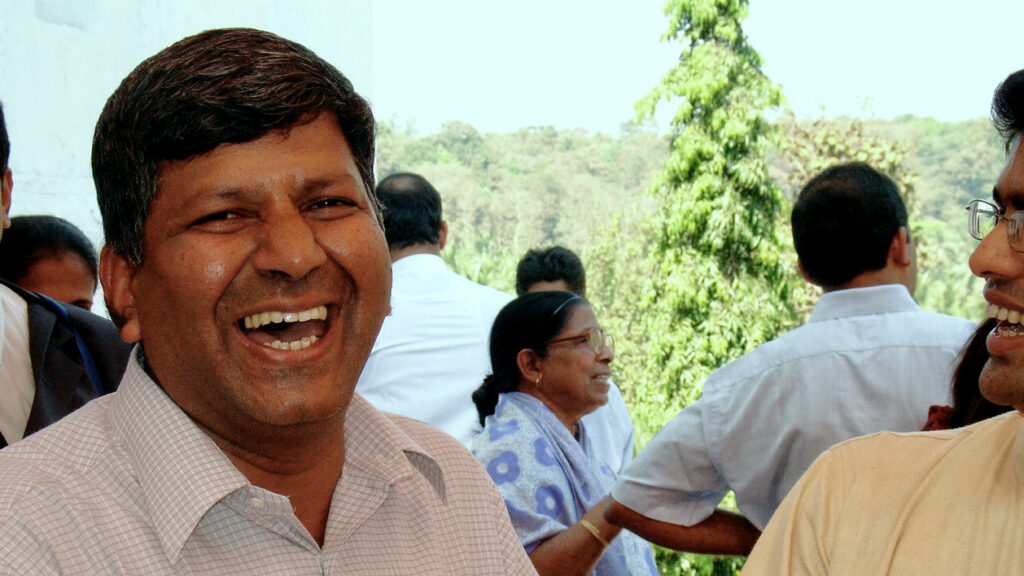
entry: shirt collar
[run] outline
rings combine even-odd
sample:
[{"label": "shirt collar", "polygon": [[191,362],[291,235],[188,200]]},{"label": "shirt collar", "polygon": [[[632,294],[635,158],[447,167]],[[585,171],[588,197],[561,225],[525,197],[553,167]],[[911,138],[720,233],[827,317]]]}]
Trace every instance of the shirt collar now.
[{"label": "shirt collar", "polygon": [[383,414],[375,409],[359,395],[355,393],[347,411],[345,433],[346,452],[345,475],[357,469],[366,475],[366,480],[389,486],[416,473],[423,476],[432,486],[442,500],[446,498],[443,471],[434,456],[398,424],[404,417]]},{"label": "shirt collar", "polygon": [[392,263],[392,267],[393,271],[413,272],[418,271],[447,270],[447,266],[443,259],[438,255],[424,253],[426,254],[415,254],[401,258]]},{"label": "shirt collar", "polygon": [[[136,347],[111,406],[111,420],[118,443],[123,446],[135,471],[157,534],[169,559],[177,560],[185,544],[205,514],[224,498],[251,485],[214,443],[164,392],[145,372],[139,359],[140,347]],[[445,495],[444,473],[435,459],[391,418],[377,411],[355,394],[347,410],[345,434],[346,454],[344,473],[347,480],[382,489],[417,473],[426,479],[444,501]]]},{"label": "shirt collar", "polygon": [[819,299],[808,321],[813,322],[856,316],[918,311],[918,306],[905,286],[901,284],[886,284],[872,287],[844,289],[823,293]]},{"label": "shirt collar", "polygon": [[111,421],[117,441],[123,446],[134,469],[156,532],[168,557],[174,561],[178,558],[186,541],[205,514],[218,502],[228,495],[248,485],[247,480],[218,448],[143,370],[139,356],[140,348],[138,344],[133,351],[117,393],[111,403]]}]

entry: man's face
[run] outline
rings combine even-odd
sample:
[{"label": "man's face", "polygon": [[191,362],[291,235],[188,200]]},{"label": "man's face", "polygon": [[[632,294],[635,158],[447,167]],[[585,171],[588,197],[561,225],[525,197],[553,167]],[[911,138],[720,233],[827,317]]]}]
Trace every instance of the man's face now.
[{"label": "man's face", "polygon": [[[970,266],[973,274],[986,279],[984,292],[988,305],[986,312],[990,316],[1004,318],[987,338],[987,346],[990,356],[979,378],[979,385],[983,396],[994,403],[1024,410],[1024,327],[1021,323],[1024,312],[1024,254],[1011,249],[1007,235],[1007,222],[1002,222],[980,243],[970,258]],[[1008,160],[993,190],[994,202],[1005,211],[1006,215],[1024,209],[1024,149],[1018,139],[1011,148]]]},{"label": "man's face", "polygon": [[242,144],[226,144],[189,161],[164,163],[160,170],[159,190],[144,227],[144,263],[136,269],[120,259],[112,276],[113,305],[126,320],[122,336],[142,339],[149,367],[167,394],[203,427],[224,438],[243,439],[256,430],[341,418],[386,312],[390,294],[390,264],[386,243],[348,145],[332,114],[322,114],[313,122]]}]

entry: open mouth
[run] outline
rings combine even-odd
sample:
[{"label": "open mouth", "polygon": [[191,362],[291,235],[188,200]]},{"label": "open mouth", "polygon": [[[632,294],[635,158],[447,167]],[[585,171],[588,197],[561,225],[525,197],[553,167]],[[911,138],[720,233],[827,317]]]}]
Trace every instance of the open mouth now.
[{"label": "open mouth", "polygon": [[246,337],[258,344],[279,350],[296,351],[308,348],[326,333],[328,325],[327,323],[328,311],[326,306],[320,305],[309,309],[297,312],[266,311],[246,316],[239,320],[239,326]]},{"label": "open mouth", "polygon": [[1007,337],[1014,337],[1024,335],[1024,326],[1020,323],[1022,319],[1022,313],[1018,311],[1004,308],[994,304],[989,304],[986,308],[986,316],[995,319],[999,321],[995,329],[996,335]]}]

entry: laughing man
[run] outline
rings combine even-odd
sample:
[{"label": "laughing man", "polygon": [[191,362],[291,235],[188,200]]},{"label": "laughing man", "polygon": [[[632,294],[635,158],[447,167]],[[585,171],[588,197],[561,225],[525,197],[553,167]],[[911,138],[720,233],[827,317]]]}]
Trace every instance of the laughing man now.
[{"label": "laughing man", "polygon": [[369,107],[340,72],[302,46],[258,30],[211,30],[182,40],[139,65],[110,97],[95,128],[93,167],[107,243],[102,256],[101,279],[112,310],[125,321],[120,336],[137,344],[118,392],[90,404],[69,418],[0,454],[0,574],[534,574],[509,523],[502,500],[472,456],[451,438],[410,420],[381,415],[352,391],[389,306],[390,264],[373,189],[374,122]]}]

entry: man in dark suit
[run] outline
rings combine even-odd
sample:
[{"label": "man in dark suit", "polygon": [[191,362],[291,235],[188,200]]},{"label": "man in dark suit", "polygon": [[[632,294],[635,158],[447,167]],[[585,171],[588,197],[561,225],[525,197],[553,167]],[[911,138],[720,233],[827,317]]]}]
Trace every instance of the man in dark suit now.
[{"label": "man in dark suit", "polygon": [[[0,448],[20,439],[54,422],[94,398],[113,390],[119,381],[127,362],[130,346],[121,340],[115,327],[110,321],[72,306],[67,307],[41,295],[25,291],[11,284],[0,283]],[[13,180],[8,164],[10,145],[1,105],[0,107],[0,187],[3,212],[0,233],[10,225],[9,213]]]}]

